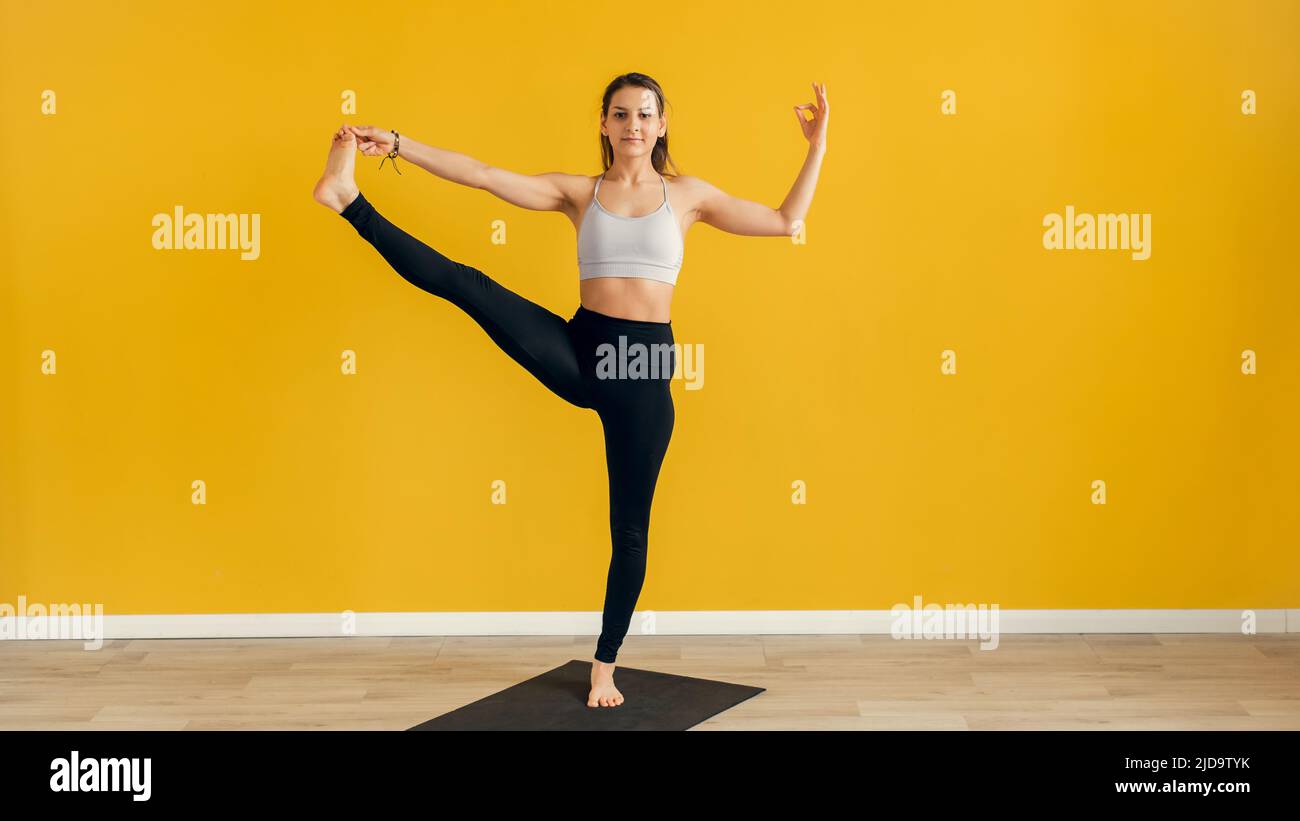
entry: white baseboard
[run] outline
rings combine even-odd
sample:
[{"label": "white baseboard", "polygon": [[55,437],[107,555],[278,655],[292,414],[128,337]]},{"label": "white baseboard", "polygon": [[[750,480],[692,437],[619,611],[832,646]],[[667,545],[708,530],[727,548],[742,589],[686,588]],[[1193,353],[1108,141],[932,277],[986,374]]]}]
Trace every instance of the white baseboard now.
[{"label": "white baseboard", "polygon": [[[380,636],[444,636],[599,635],[601,618],[600,611],[293,613],[125,615],[102,615],[102,627],[88,634],[96,614],[37,616],[0,617],[0,639],[43,638],[82,638],[94,634],[106,639],[234,638]],[[1242,633],[1243,613],[1254,612],[1256,633],[1300,633],[1300,609],[1222,610],[1194,609],[1056,610],[997,610],[994,630],[999,633]],[[680,635],[889,634],[897,616],[889,610],[828,610],[814,611],[636,611],[629,634]],[[982,618],[988,618],[994,611],[990,607]]]}]

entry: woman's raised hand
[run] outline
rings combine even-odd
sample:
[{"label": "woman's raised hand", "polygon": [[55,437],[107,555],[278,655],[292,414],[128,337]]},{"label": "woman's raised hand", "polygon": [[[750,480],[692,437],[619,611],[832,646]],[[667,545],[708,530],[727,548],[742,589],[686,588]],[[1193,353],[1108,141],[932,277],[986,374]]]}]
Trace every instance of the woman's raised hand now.
[{"label": "woman's raised hand", "polygon": [[[825,84],[812,83],[818,104],[805,104],[793,106],[795,113],[805,137],[813,145],[825,147],[829,107],[826,95]],[[806,119],[801,110],[810,110],[812,114],[812,120]]]},{"label": "woman's raised hand", "polygon": [[393,150],[395,140],[393,132],[371,126],[344,126],[356,136],[358,148],[364,155],[373,157],[386,155]]}]

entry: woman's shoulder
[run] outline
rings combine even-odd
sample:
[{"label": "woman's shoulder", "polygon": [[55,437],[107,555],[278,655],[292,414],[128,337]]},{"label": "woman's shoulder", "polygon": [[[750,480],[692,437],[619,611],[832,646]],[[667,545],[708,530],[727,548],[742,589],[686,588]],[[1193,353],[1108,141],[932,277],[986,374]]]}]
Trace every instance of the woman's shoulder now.
[{"label": "woman's shoulder", "polygon": [[562,192],[566,201],[575,207],[580,207],[590,200],[596,182],[601,175],[560,172],[553,172],[546,175]]},{"label": "woman's shoulder", "polygon": [[699,177],[690,175],[668,174],[663,175],[668,180],[670,184],[680,188],[685,191],[705,190],[711,185]]},{"label": "woman's shoulder", "polygon": [[715,186],[702,178],[690,175],[671,175],[664,174],[674,193],[674,198],[687,208],[694,209],[701,203],[716,195],[719,191]]}]

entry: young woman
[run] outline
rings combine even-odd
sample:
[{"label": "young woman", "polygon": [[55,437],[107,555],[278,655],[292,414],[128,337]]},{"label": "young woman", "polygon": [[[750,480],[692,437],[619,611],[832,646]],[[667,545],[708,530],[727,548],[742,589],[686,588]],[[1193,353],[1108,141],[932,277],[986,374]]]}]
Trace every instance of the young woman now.
[{"label": "young woman", "polygon": [[[645,578],[648,529],[653,492],[674,424],[674,407],[668,385],[676,366],[669,309],[683,256],[684,233],[697,220],[740,236],[790,236],[810,207],[825,149],[829,108],[824,84],[812,84],[818,103],[793,106],[809,150],[797,178],[779,209],[733,197],[697,177],[663,174],[670,163],[664,94],[656,81],[640,73],[616,76],[603,93],[600,131],[603,172],[599,177],[558,173],[520,175],[376,126],[343,126],[335,133],[325,172],[313,191],[316,200],[342,215],[406,281],[465,310],[502,350],[559,397],[599,415],[605,437],[612,545],[601,631],[594,656],[588,706],[617,706],[625,700],[612,681],[616,655],[627,632]],[[356,149],[368,156],[400,157],[444,179],[489,192],[521,208],[564,212],[577,228],[580,305],[568,320],[510,291],[479,270],[447,258],[391,223],[359,192],[353,174]],[[638,342],[650,351],[667,351],[667,362],[647,376],[639,369],[599,367],[608,350],[629,350]]]}]

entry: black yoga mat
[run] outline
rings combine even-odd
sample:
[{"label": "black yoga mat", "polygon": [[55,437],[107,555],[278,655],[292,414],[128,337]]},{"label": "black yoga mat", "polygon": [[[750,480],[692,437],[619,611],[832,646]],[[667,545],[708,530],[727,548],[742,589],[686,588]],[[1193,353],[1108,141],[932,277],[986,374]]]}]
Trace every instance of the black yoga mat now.
[{"label": "black yoga mat", "polygon": [[685,730],[762,692],[763,688],[623,667],[616,668],[615,683],[625,700],[617,707],[587,707],[590,685],[591,661],[572,660],[559,667],[410,728],[414,730]]}]

